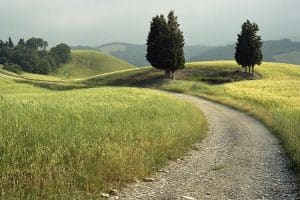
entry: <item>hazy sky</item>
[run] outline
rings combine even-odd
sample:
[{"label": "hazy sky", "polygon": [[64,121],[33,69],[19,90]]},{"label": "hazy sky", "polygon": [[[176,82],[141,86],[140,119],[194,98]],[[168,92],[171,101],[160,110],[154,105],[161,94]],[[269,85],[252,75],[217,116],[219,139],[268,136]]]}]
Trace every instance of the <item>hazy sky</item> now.
[{"label": "hazy sky", "polygon": [[247,18],[258,23],[261,29],[260,33],[265,40],[296,36],[300,36],[300,0],[0,0],[0,39],[6,40],[9,35],[15,40],[21,37],[27,39],[32,36],[41,37],[46,40],[52,45],[60,42],[64,42],[70,45],[96,45],[111,42],[118,41],[144,44],[148,33],[150,19],[157,14],[166,14],[172,9],[179,18],[179,22],[184,33],[187,44],[201,44],[216,45],[232,43],[236,40],[236,35],[240,30],[241,23],[245,21]]}]

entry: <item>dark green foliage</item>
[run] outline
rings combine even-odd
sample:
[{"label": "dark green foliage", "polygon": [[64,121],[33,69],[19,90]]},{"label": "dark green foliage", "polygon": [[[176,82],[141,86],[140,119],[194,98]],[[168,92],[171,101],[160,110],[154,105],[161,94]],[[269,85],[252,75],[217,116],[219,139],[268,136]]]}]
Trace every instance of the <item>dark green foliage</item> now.
[{"label": "dark green foliage", "polygon": [[[23,71],[42,74],[47,74],[55,70],[60,66],[68,61],[69,61],[71,52],[69,47],[65,44],[60,44],[50,50],[52,51],[46,51],[48,44],[47,42],[40,38],[31,38],[25,42],[24,38],[19,40],[18,45],[14,46],[10,37],[8,42],[4,42],[0,40],[0,64],[8,64],[6,68],[8,69],[12,68],[10,65],[11,64],[19,65]],[[13,67],[13,71],[16,67]]]},{"label": "dark green foliage", "polygon": [[258,25],[247,20],[242,26],[242,30],[240,34],[238,34],[238,37],[236,45],[235,60],[236,58],[237,63],[247,70],[247,66],[249,70],[250,73],[250,67],[252,67],[252,73],[254,73],[254,66],[256,65],[260,65],[263,58],[262,49],[261,51],[262,45],[261,36],[257,36],[257,32],[259,31]]},{"label": "dark green foliage", "polygon": [[16,64],[5,64],[3,67],[3,69],[14,73],[20,73],[22,70],[20,66]]},{"label": "dark green foliage", "polygon": [[18,46],[21,47],[25,47],[26,44],[24,39],[20,39],[18,43]]},{"label": "dark green foliage", "polygon": [[48,44],[49,43],[40,38],[30,38],[26,43],[26,47],[27,47],[34,50],[38,50],[39,48],[45,50],[47,48]]},{"label": "dark green foliage", "polygon": [[4,64],[9,62],[10,61],[11,53],[11,49],[8,45],[8,42],[4,42],[0,40],[0,64]]},{"label": "dark green foliage", "polygon": [[12,48],[14,47],[14,45],[12,41],[11,37],[9,37],[8,44],[9,47]]},{"label": "dark green foliage", "polygon": [[63,63],[67,63],[71,58],[71,51],[69,46],[65,44],[61,43],[63,44],[60,44],[55,47],[51,48],[50,53],[51,56],[53,57],[55,61],[58,65]]},{"label": "dark green foliage", "polygon": [[151,22],[149,35],[147,41],[147,53],[146,57],[153,67],[165,71],[166,76],[175,79],[175,71],[179,70],[184,68],[185,61],[183,48],[184,46],[184,40],[182,31],[179,29],[179,25],[177,21],[177,18],[172,10],[168,15],[167,21],[163,15],[154,17]]}]

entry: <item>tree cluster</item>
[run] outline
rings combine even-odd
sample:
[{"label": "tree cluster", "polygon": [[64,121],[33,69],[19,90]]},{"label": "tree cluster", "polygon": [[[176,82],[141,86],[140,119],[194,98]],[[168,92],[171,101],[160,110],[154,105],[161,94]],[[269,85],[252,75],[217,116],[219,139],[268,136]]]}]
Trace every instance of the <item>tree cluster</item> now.
[{"label": "tree cluster", "polygon": [[9,37],[8,41],[4,41],[0,40],[0,64],[5,65],[5,69],[11,69],[11,71],[15,71],[20,68],[22,70],[27,72],[43,74],[47,74],[55,70],[63,64],[68,62],[71,57],[71,52],[69,46],[65,44],[60,44],[52,48],[48,52],[46,49],[48,46],[48,42],[40,38],[31,38],[26,41],[24,39],[20,39],[17,45],[15,45],[10,37]]},{"label": "tree cluster", "polygon": [[[183,51],[184,43],[184,39],[183,34],[179,27],[176,16],[174,15],[174,11],[170,11],[168,15],[167,19],[162,15],[158,15],[153,17],[150,25],[150,29],[147,40],[147,52],[146,57],[153,67],[165,71],[166,77],[175,79],[175,71],[179,69],[183,69],[185,64],[184,49]],[[236,46],[235,58],[238,64],[245,68],[245,72],[249,71],[249,73],[251,68],[254,74],[254,66],[261,64],[263,58],[262,49],[262,41],[261,37],[256,34],[259,30],[258,25],[247,20],[242,26],[242,30],[238,37],[237,41]]]},{"label": "tree cluster", "polygon": [[254,68],[255,64],[260,65],[263,58],[262,49],[261,51],[262,45],[262,41],[261,37],[256,34],[259,30],[259,29],[258,25],[247,20],[244,24],[243,22],[241,33],[238,36],[236,47],[235,58],[238,64],[245,68],[245,73],[248,70],[250,73],[250,67],[252,68],[251,72],[254,73]]},{"label": "tree cluster", "polygon": [[153,67],[165,71],[165,75],[169,78],[175,79],[175,71],[179,69],[184,69],[185,60],[183,48],[184,46],[184,39],[183,34],[179,27],[179,23],[177,22],[177,18],[174,14],[174,11],[171,11],[168,15],[167,19],[162,15],[158,15],[152,19],[151,23],[150,30],[147,41],[147,53],[146,57]]}]

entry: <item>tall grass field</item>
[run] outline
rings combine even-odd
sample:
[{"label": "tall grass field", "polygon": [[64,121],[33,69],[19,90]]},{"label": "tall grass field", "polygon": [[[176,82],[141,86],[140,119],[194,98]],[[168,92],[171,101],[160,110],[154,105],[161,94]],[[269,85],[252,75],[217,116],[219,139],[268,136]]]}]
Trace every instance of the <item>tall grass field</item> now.
[{"label": "tall grass field", "polygon": [[300,172],[300,66],[296,65],[280,63],[264,63],[256,68],[257,75],[254,77],[242,73],[243,69],[232,61],[212,61],[210,62],[199,62],[187,63],[185,69],[177,72],[177,80],[173,81],[164,79],[163,73],[152,68],[145,68],[103,76],[103,75],[96,76],[80,81],[80,83],[92,85],[121,85],[139,87],[148,87],[199,96],[228,105],[246,112],[254,116],[262,121],[277,135],[284,146],[294,165],[298,168],[298,172]]},{"label": "tall grass field", "polygon": [[199,109],[192,104],[156,91],[130,88],[105,87],[97,89],[85,89],[59,92],[35,87],[29,84],[16,83],[12,80],[0,77],[0,194],[0,199],[78,199],[99,198],[100,192],[113,188],[119,188],[125,183],[130,182],[136,178],[145,177],[165,164],[167,160],[177,158],[189,149],[194,142],[204,137],[206,128],[206,122]]}]

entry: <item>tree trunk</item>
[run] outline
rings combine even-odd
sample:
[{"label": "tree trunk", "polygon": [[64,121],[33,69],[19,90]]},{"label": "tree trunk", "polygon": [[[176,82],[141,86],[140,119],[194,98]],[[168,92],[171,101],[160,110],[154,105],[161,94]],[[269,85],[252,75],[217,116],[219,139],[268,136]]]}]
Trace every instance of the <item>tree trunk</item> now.
[{"label": "tree trunk", "polygon": [[242,66],[244,67],[245,74],[247,71],[247,67],[246,66]]},{"label": "tree trunk", "polygon": [[255,74],[254,67],[253,65],[252,68],[252,74]]},{"label": "tree trunk", "polygon": [[173,71],[171,71],[171,79],[175,80],[175,72]]},{"label": "tree trunk", "polygon": [[170,78],[170,71],[169,70],[165,70],[165,76],[166,78]]},{"label": "tree trunk", "polygon": [[165,70],[165,77],[171,79],[175,80],[175,71],[169,70]]}]

